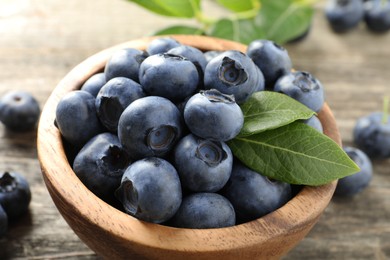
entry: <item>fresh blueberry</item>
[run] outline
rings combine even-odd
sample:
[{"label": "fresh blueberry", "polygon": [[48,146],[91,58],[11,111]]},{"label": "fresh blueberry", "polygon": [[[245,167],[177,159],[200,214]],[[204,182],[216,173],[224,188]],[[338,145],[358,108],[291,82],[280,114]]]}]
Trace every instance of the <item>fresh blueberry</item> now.
[{"label": "fresh blueberry", "polygon": [[365,3],[364,19],[368,29],[374,32],[382,33],[388,31],[390,28],[390,1],[388,0],[370,0]]},{"label": "fresh blueberry", "polygon": [[227,141],[234,138],[240,131],[243,125],[244,119],[241,109],[236,103],[233,95],[229,95],[223,94],[217,90],[213,89],[211,90],[205,90],[191,97],[186,104],[184,110],[184,119],[187,126],[192,133],[200,137],[217,141]]},{"label": "fresh blueberry", "polygon": [[390,157],[390,115],[384,116],[382,112],[375,112],[366,116],[359,118],[353,130],[353,139],[358,148],[367,154],[370,158],[383,159]]},{"label": "fresh blueberry", "polygon": [[179,42],[172,38],[168,37],[161,37],[163,38],[158,38],[151,41],[147,47],[147,52],[151,55],[160,54],[168,52],[169,50],[173,48],[181,45]]},{"label": "fresh blueberry", "polygon": [[304,120],[304,124],[305,123],[310,126],[317,130],[321,133],[323,133],[323,127],[321,122],[317,116],[313,115],[312,117],[306,120]]},{"label": "fresh blueberry", "polygon": [[25,177],[18,173],[14,172],[4,172],[0,174],[0,204],[3,208],[7,215],[9,220],[19,217],[27,211],[29,204],[31,200],[31,194],[29,184],[25,178]]},{"label": "fresh blueberry", "polygon": [[226,51],[209,61],[206,67],[204,75],[204,85],[205,89],[216,89],[223,93],[227,94],[234,95],[237,103],[242,104],[255,92],[264,90],[264,77],[261,71],[247,55],[238,51],[232,50],[230,51]]},{"label": "fresh blueberry", "polygon": [[271,90],[278,78],[290,72],[292,68],[292,63],[290,58],[286,49],[272,41],[268,40],[256,40],[251,42],[248,46],[247,50],[247,54],[254,62],[260,69],[263,74],[265,81],[265,86]]},{"label": "fresh blueberry", "polygon": [[212,50],[204,52],[204,56],[206,59],[207,63],[217,56],[223,53],[225,51],[221,51]]},{"label": "fresh blueberry", "polygon": [[140,65],[148,56],[147,52],[132,48],[126,48],[121,50],[114,52],[106,64],[104,71],[105,76],[107,81],[113,78],[118,77],[124,77],[129,78],[139,83],[139,79],[138,77]]},{"label": "fresh blueberry", "polygon": [[169,225],[181,228],[203,229],[212,228],[221,228],[235,225],[235,213],[232,204],[224,197],[216,193],[194,193],[183,198],[182,204],[173,218],[169,221]]},{"label": "fresh blueberry", "polygon": [[94,136],[104,131],[104,129],[99,120],[96,112],[95,101],[95,97],[85,91],[78,90],[76,91],[72,91],[66,94],[59,102],[56,109],[56,118],[55,122],[63,137],[69,142],[77,147],[81,147]]},{"label": "fresh blueberry", "polygon": [[181,56],[165,53],[163,54],[158,54],[150,56],[141,64],[139,74],[140,82],[145,92],[150,95],[161,96],[169,99],[173,101],[182,100],[194,93],[199,83],[199,75],[196,66],[189,60]]},{"label": "fresh blueberry", "polygon": [[278,92],[283,93],[300,102],[305,105],[309,108],[316,112],[319,112],[323,106],[324,102],[324,90],[322,85],[319,80],[309,73],[300,71],[296,71],[287,74],[279,78],[275,84],[274,91]]},{"label": "fresh blueberry", "polygon": [[202,69],[203,72],[207,64],[207,61],[203,53],[198,49],[194,47],[186,45],[181,45],[179,46],[171,49],[166,53],[182,56],[186,58],[192,62],[198,67]]},{"label": "fresh blueberry", "polygon": [[146,96],[143,90],[141,85],[134,81],[128,78],[122,77],[117,77],[108,81],[102,88],[97,95],[95,103],[98,116],[102,124],[111,132],[116,133],[118,128],[118,123],[120,116],[126,107],[135,100],[140,98]]},{"label": "fresh blueberry", "polygon": [[123,146],[128,152],[131,157],[135,159],[140,159],[149,156],[164,156],[170,151],[181,137],[182,133],[182,124],[181,115],[178,109],[172,102],[165,98],[156,96],[149,96],[135,100],[124,111],[119,119],[118,130],[118,136]]},{"label": "fresh blueberry", "polygon": [[352,175],[339,179],[335,192],[335,196],[342,197],[346,197],[353,196],[359,193],[367,187],[371,181],[373,174],[373,169],[371,161],[365,153],[359,149],[352,147],[344,147],[344,150],[347,154],[359,167],[360,171]]},{"label": "fresh blueberry", "polygon": [[174,215],[178,209],[182,201],[182,192],[179,177],[175,168],[167,161],[157,157],[148,157],[135,162],[128,167],[125,172],[122,179],[121,184],[116,193],[117,198],[121,201],[126,212],[131,215],[139,219],[154,223],[161,223],[166,221]]},{"label": "fresh blueberry", "polygon": [[92,138],[80,151],[77,155],[73,163],[73,169],[75,173],[87,188],[100,198],[108,202],[112,202],[114,197],[115,190],[119,187],[123,173],[130,163],[129,155],[123,150],[118,138],[116,135],[109,133],[102,133]]},{"label": "fresh blueberry", "polygon": [[274,180],[271,180],[264,176],[248,168],[237,161],[234,161],[232,173],[230,178],[225,187],[223,188],[222,193],[232,204],[235,210],[238,223],[244,223],[261,217],[269,213],[274,211],[282,206],[291,199],[291,186],[290,184]]},{"label": "fresh blueberry", "polygon": [[80,90],[82,90],[88,92],[95,97],[96,97],[101,88],[107,83],[105,75],[102,71],[102,73],[98,73],[93,75],[89,78],[87,80],[82,86]]},{"label": "fresh blueberry", "polygon": [[227,182],[231,174],[233,158],[230,148],[223,142],[213,141],[200,138],[190,134],[181,139],[174,149],[174,165],[178,172],[182,185],[190,190],[198,192],[215,192],[221,189]]},{"label": "fresh blueberry", "polygon": [[0,238],[2,238],[6,234],[8,227],[8,218],[6,213],[0,204]]},{"label": "fresh blueberry", "polygon": [[363,18],[364,13],[363,0],[328,0],[327,6],[325,8],[325,15],[330,26],[334,32],[338,33],[342,33],[350,30],[356,27]]},{"label": "fresh blueberry", "polygon": [[40,116],[40,109],[39,105],[37,101],[30,93],[23,91],[13,90],[15,91],[10,91],[3,95],[0,99],[0,120],[6,127],[12,131],[18,131],[20,132],[33,130],[36,126],[38,120]]}]

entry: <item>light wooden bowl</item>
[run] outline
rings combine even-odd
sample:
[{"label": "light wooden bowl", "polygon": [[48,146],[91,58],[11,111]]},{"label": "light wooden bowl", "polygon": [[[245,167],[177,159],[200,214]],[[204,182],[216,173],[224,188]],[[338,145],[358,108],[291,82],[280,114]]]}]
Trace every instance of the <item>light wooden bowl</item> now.
[{"label": "light wooden bowl", "polygon": [[[150,37],[131,41],[109,48],[90,57],[69,72],[53,91],[43,109],[40,120],[38,131],[38,155],[45,183],[50,194],[59,211],[70,226],[83,242],[98,254],[109,259],[225,259],[252,259],[277,258],[284,255],[306,236],[327,206],[335,189],[336,181],[329,184],[317,187],[305,187],[291,200],[283,207],[259,219],[243,224],[227,228],[213,229],[179,229],[140,221],[124,213],[105,203],[88,190],[76,176],[68,162],[58,129],[54,126],[55,114],[55,109],[59,101],[66,93],[77,89],[92,75],[103,70],[105,63],[114,51],[126,47],[145,49],[147,44],[154,38]],[[202,50],[222,50],[233,49],[245,51],[246,46],[235,42],[201,36],[179,36],[172,36],[182,43],[196,47]],[[318,115],[324,127],[324,132],[341,146],[341,141],[334,117],[327,104]]]}]

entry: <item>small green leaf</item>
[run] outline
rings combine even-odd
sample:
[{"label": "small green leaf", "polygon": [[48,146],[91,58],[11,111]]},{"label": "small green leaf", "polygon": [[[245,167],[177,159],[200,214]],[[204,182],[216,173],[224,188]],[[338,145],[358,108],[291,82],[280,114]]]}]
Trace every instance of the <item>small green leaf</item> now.
[{"label": "small green leaf", "polygon": [[195,9],[200,9],[200,0],[127,0],[137,4],[155,13],[166,16],[183,17],[191,18],[195,16]]},{"label": "small green leaf", "polygon": [[194,27],[187,26],[183,26],[177,25],[179,26],[173,26],[165,28],[154,33],[154,35],[164,35],[177,34],[196,35],[201,35],[205,32],[202,29]]},{"label": "small green leaf", "polygon": [[258,2],[258,0],[217,0],[218,3],[228,9],[234,12],[241,12],[250,10],[254,8],[254,2]]},{"label": "small green leaf", "polygon": [[239,137],[227,142],[234,155],[248,167],[271,178],[294,184],[309,185],[313,186],[322,185],[357,172],[359,168],[337,144],[333,140],[309,126],[300,122],[294,122],[285,126],[246,137]]},{"label": "small green leaf", "polygon": [[277,128],[283,126],[300,119],[308,119],[316,113],[304,105],[292,98],[284,94],[268,91],[255,92],[241,107],[244,115],[244,124],[239,135],[241,137],[259,133],[268,130]]}]

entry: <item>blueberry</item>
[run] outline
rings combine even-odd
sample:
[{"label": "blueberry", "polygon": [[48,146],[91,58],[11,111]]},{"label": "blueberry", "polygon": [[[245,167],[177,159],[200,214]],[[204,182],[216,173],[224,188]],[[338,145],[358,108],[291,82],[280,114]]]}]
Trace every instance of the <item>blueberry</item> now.
[{"label": "blueberry", "polygon": [[178,109],[172,102],[165,98],[156,96],[148,96],[134,101],[126,108],[119,119],[118,130],[118,136],[123,146],[128,152],[131,157],[135,159],[140,159],[149,156],[164,156],[170,151],[181,137],[182,133],[182,124],[181,115]]},{"label": "blueberry", "polygon": [[352,147],[344,147],[344,150],[347,154],[359,167],[360,171],[352,175],[339,179],[335,192],[335,196],[344,197],[353,196],[359,193],[366,188],[369,184],[372,178],[373,172],[372,164],[369,158],[364,152],[359,149]]},{"label": "blueberry", "polygon": [[80,90],[82,90],[88,92],[95,97],[96,97],[101,88],[107,83],[105,75],[102,71],[102,73],[98,73],[93,75],[89,78],[87,80],[82,86]]},{"label": "blueberry", "polygon": [[194,93],[199,83],[199,75],[196,66],[189,60],[181,56],[165,53],[163,54],[158,54],[150,56],[141,64],[139,74],[140,82],[145,92],[150,95],[162,96],[171,100],[182,100]]},{"label": "blueberry", "polygon": [[209,51],[204,52],[204,56],[207,62],[207,63],[217,56],[223,53],[224,51],[211,50]]},{"label": "blueberry", "polygon": [[95,99],[91,94],[85,91],[78,90],[76,91],[72,91],[66,94],[59,102],[56,109],[56,124],[62,135],[66,140],[77,147],[81,147],[94,136],[104,131],[104,129],[99,120],[96,112]]},{"label": "blueberry", "polygon": [[1,205],[0,206],[0,238],[2,238],[6,234],[8,227],[8,219],[7,215]]},{"label": "blueberry", "polygon": [[248,46],[247,50],[247,54],[254,62],[260,69],[263,74],[265,81],[265,86],[271,90],[278,78],[290,72],[292,68],[292,63],[290,58],[286,49],[272,41],[268,40],[256,40],[251,42]]},{"label": "blueberry", "polygon": [[321,122],[317,116],[313,115],[312,117],[306,120],[304,120],[304,124],[305,123],[310,126],[317,130],[321,133],[323,133],[323,127]]},{"label": "blueberry", "polygon": [[128,155],[123,149],[116,135],[109,133],[103,133],[95,136],[82,148],[75,158],[73,164],[73,169],[75,173],[87,188],[100,198],[108,202],[112,202],[115,190],[119,187],[123,173],[130,163],[130,160]]},{"label": "blueberry", "polygon": [[118,77],[124,77],[129,78],[139,83],[139,79],[138,77],[140,65],[149,55],[144,51],[132,48],[126,48],[115,52],[113,54],[107,62],[104,71],[105,76],[107,81],[113,78]]},{"label": "blueberry", "polygon": [[29,184],[24,176],[16,172],[4,172],[0,174],[0,204],[3,208],[7,215],[9,220],[19,217],[25,213],[28,209],[29,204],[31,200],[31,194]]},{"label": "blueberry", "polygon": [[233,157],[230,148],[223,142],[213,141],[200,138],[190,134],[181,139],[174,149],[174,163],[173,163],[179,174],[182,185],[190,190],[200,192],[215,192],[221,189],[225,185],[229,178],[232,170]]},{"label": "blueberry", "polygon": [[150,55],[161,54],[167,52],[171,49],[173,48],[181,45],[179,42],[172,38],[168,37],[161,37],[163,38],[158,38],[151,41],[147,47],[147,51]]},{"label": "blueberry", "polygon": [[371,1],[366,1],[365,6],[364,16],[364,20],[369,30],[374,31],[372,32],[382,33],[388,31],[390,28],[390,1],[386,0],[382,1],[383,0],[369,0]]},{"label": "blueberry", "polygon": [[163,159],[155,157],[148,157],[135,162],[127,168],[123,176],[120,186],[116,192],[116,195],[123,205],[126,212],[131,215],[139,219],[154,223],[161,223],[166,221],[174,215],[178,209],[182,201],[182,192],[179,177],[174,167],[167,161]]},{"label": "blueberry", "polygon": [[203,229],[210,228],[221,228],[235,225],[235,215],[234,208],[228,200],[222,196],[216,193],[194,193],[183,198],[182,204],[177,212],[169,222],[169,225],[181,228]]},{"label": "blueberry", "polygon": [[247,55],[238,51],[233,50],[229,51],[226,51],[209,61],[206,67],[204,75],[204,85],[205,89],[216,89],[223,93],[227,94],[234,95],[237,103],[240,104],[244,103],[254,92],[264,90],[264,77],[261,71]]},{"label": "blueberry", "polygon": [[13,90],[15,91],[10,91],[3,95],[0,99],[0,120],[9,130],[14,131],[18,131],[20,132],[33,130],[36,126],[40,115],[40,110],[39,105],[37,101],[30,93],[23,91]]},{"label": "blueberry", "polygon": [[232,204],[235,210],[238,223],[244,223],[261,217],[269,213],[274,211],[282,206],[291,199],[291,186],[290,184],[274,180],[271,180],[264,176],[248,168],[237,161],[234,161],[232,173],[230,178],[226,185],[223,189],[221,194],[225,196]]},{"label": "blueberry", "polygon": [[382,112],[375,112],[363,117],[358,119],[355,126],[353,130],[353,139],[358,148],[365,152],[369,157],[379,159],[384,159],[390,157],[390,115],[387,115],[385,120]]},{"label": "blueberry", "polygon": [[171,49],[166,53],[171,54],[182,56],[186,58],[192,62],[203,71],[204,71],[205,68],[207,64],[207,61],[203,53],[198,49],[194,47],[186,45],[181,45],[179,46]]},{"label": "blueberry", "polygon": [[300,102],[305,105],[309,108],[316,112],[319,112],[323,106],[324,102],[324,90],[322,85],[319,80],[309,73],[300,71],[296,71],[285,75],[279,78],[275,84],[274,91],[278,92],[283,93]]},{"label": "blueberry", "polygon": [[143,90],[141,85],[134,81],[128,78],[122,77],[117,77],[108,81],[102,88],[97,95],[95,103],[98,116],[102,124],[111,132],[116,133],[118,128],[118,123],[120,116],[126,107],[135,100],[140,98],[146,96]]},{"label": "blueberry", "polygon": [[244,119],[241,109],[235,101],[234,96],[223,94],[217,90],[213,89],[214,90],[206,90],[192,96],[185,105],[184,112],[184,119],[187,126],[192,133],[205,139],[209,139],[219,141],[227,141],[234,138],[240,131],[243,125]]},{"label": "blueberry", "polygon": [[330,26],[334,32],[338,33],[342,33],[350,30],[356,27],[363,18],[364,13],[363,0],[328,0],[327,6],[325,8],[325,15]]}]

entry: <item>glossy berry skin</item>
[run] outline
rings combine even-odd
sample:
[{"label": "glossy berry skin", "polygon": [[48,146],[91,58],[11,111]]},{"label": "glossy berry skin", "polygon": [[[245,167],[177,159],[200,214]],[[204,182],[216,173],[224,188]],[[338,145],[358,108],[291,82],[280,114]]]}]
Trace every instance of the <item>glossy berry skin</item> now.
[{"label": "glossy berry skin", "polygon": [[169,221],[169,225],[181,228],[203,229],[212,228],[221,228],[235,225],[235,214],[234,209],[230,202],[224,197],[216,193],[195,193],[184,197],[181,205],[174,217]]},{"label": "glossy berry skin", "polygon": [[278,181],[272,181],[266,177],[254,171],[253,171],[237,161],[234,161],[231,177],[221,193],[223,195],[231,202],[235,209],[238,224],[239,223],[244,223],[261,217],[269,213],[274,211],[282,206],[291,199],[291,186],[290,184]]},{"label": "glossy berry skin", "polygon": [[217,56],[223,53],[225,51],[221,51],[212,50],[204,52],[204,55],[206,59],[207,63]]},{"label": "glossy berry skin", "polygon": [[286,74],[290,72],[292,68],[292,63],[290,58],[286,49],[272,41],[268,40],[256,40],[251,42],[248,46],[247,50],[247,54],[254,62],[259,68],[263,74],[265,80],[265,84],[266,88],[271,89],[279,77]]},{"label": "glossy berry skin", "polygon": [[140,83],[147,94],[165,97],[173,101],[177,101],[182,100],[194,93],[199,83],[199,73],[194,63],[184,57],[172,54],[165,53],[163,54],[158,54],[150,56],[141,64],[139,74]]},{"label": "glossy berry skin", "polygon": [[387,122],[385,123],[382,122],[383,118],[383,112],[375,112],[363,117],[358,119],[355,126],[353,130],[353,140],[357,147],[367,154],[370,158],[381,159],[390,158],[390,115],[387,116]]},{"label": "glossy berry skin", "polygon": [[238,104],[242,104],[255,92],[264,90],[264,77],[261,71],[247,55],[238,51],[232,50],[230,51],[226,51],[209,61],[206,67],[204,75],[204,85],[205,89],[216,89],[225,94],[234,95],[235,99]]},{"label": "glossy berry skin", "polygon": [[107,83],[105,75],[103,72],[92,75],[84,84],[83,84],[80,90],[82,90],[88,92],[93,96],[96,97],[101,88]]},{"label": "glossy berry skin", "polygon": [[126,48],[121,50],[114,52],[106,64],[104,71],[105,76],[107,81],[108,81],[116,77],[125,77],[133,80],[139,83],[139,79],[138,77],[140,64],[150,55],[144,51],[132,48]]},{"label": "glossy berry skin", "polygon": [[177,47],[181,45],[179,42],[172,38],[168,37],[161,37],[163,38],[158,38],[151,41],[147,47],[147,52],[150,55],[160,54],[168,52],[171,49],[175,47]]},{"label": "glossy berry skin", "polygon": [[315,112],[319,112],[323,106],[324,102],[324,90],[322,85],[319,80],[309,73],[307,72],[297,71],[285,75],[279,78],[275,84],[273,91],[283,93],[300,102]]},{"label": "glossy berry skin", "polygon": [[0,204],[0,239],[7,233],[8,225],[8,218],[4,210]]},{"label": "glossy berry skin", "polygon": [[340,197],[348,197],[356,195],[362,191],[368,186],[371,181],[373,174],[373,169],[371,161],[365,153],[359,149],[352,147],[345,147],[343,148],[347,155],[360,167],[360,171],[354,174],[345,177],[338,180],[338,183],[335,192],[335,196]]},{"label": "glossy berry skin", "polygon": [[31,200],[31,193],[30,189],[29,184],[25,177],[20,174],[16,172],[2,172],[0,175],[0,204],[3,208],[7,215],[9,220],[17,218],[24,214],[28,209],[29,204]]},{"label": "glossy berry skin", "polygon": [[337,33],[341,33],[346,32],[356,27],[363,18],[364,13],[363,0],[329,0],[327,5],[325,8],[325,16],[332,30]]},{"label": "glossy berry skin", "polygon": [[221,189],[227,182],[231,174],[233,158],[230,148],[223,142],[213,141],[200,138],[190,134],[181,139],[174,149],[173,160],[173,164],[178,171],[182,185],[191,191],[202,192],[215,192]]},{"label": "glossy berry skin", "polygon": [[104,131],[104,129],[99,120],[96,112],[95,99],[91,94],[85,91],[78,90],[67,93],[59,102],[56,109],[56,124],[62,135],[67,141],[77,147],[81,147],[94,136]]},{"label": "glossy berry skin", "polygon": [[321,122],[317,116],[313,115],[312,117],[306,120],[304,120],[304,124],[305,123],[310,126],[312,127],[321,133],[323,133],[323,127]]},{"label": "glossy berry skin", "polygon": [[241,109],[234,100],[234,96],[230,95],[226,95],[216,90],[205,90],[191,97],[187,102],[184,109],[184,119],[188,128],[193,134],[203,138],[218,141],[227,141],[234,138],[240,131],[243,125],[244,119]]},{"label": "glossy berry skin", "polygon": [[119,119],[118,130],[118,137],[123,146],[132,158],[137,159],[150,156],[165,156],[174,146],[181,137],[182,133],[182,120],[181,115],[178,109],[172,102],[165,98],[156,96],[149,96],[135,100],[124,111]]},{"label": "glossy berry skin", "polygon": [[123,173],[130,163],[130,160],[128,155],[123,149],[116,135],[109,133],[102,133],[92,138],[80,151],[75,158],[73,164],[73,170],[75,173],[87,188],[100,198],[108,202],[114,201],[114,192],[119,187]]},{"label": "glossy berry skin", "polygon": [[8,130],[20,132],[29,131],[33,130],[36,126],[40,115],[40,108],[38,103],[36,99],[29,93],[24,91],[15,90],[5,93],[0,99],[0,121],[5,125]]},{"label": "glossy berry skin", "polygon": [[207,61],[202,51],[194,47],[186,45],[182,45],[171,49],[166,53],[171,54],[182,56],[194,63],[196,67],[202,71],[203,72],[207,64]]},{"label": "glossy berry skin", "polygon": [[372,32],[383,33],[389,30],[390,28],[390,1],[386,0],[387,1],[377,0],[369,0],[371,1],[366,1],[365,6],[364,16],[364,20],[366,24],[368,29],[372,31]]},{"label": "glossy berry skin", "polygon": [[124,110],[129,104],[138,99],[146,96],[143,90],[141,85],[134,81],[128,78],[122,77],[117,77],[108,81],[102,88],[97,95],[95,103],[96,107],[97,114],[99,118],[101,123],[111,132],[116,133],[118,128],[118,123],[120,116]]},{"label": "glossy berry skin", "polygon": [[125,172],[122,179],[121,184],[116,193],[117,198],[121,201],[126,212],[131,215],[139,219],[154,223],[161,223],[166,221],[174,215],[178,209],[182,201],[182,192],[179,177],[174,167],[166,160],[156,157],[148,157],[135,162],[128,167]]}]

